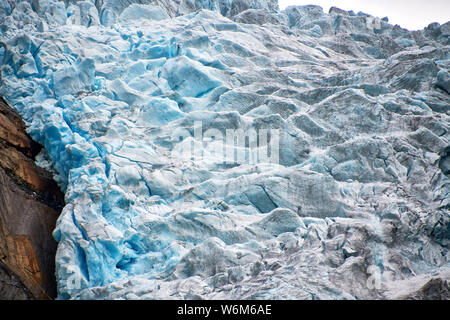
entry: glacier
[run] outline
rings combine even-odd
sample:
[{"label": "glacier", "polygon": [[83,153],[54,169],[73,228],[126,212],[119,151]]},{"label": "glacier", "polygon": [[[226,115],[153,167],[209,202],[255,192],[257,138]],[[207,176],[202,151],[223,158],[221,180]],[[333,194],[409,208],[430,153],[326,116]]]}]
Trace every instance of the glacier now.
[{"label": "glacier", "polygon": [[[53,235],[58,242],[56,261],[59,299],[390,299],[421,298],[449,290],[450,270],[448,249],[450,236],[450,73],[450,24],[431,23],[426,29],[412,32],[370,15],[333,8],[327,14],[319,6],[292,6],[280,11],[276,0],[118,0],[88,1],[0,0],[0,93],[22,115],[30,135],[46,149],[36,158],[39,165],[50,168],[65,194],[66,203]],[[252,132],[265,132],[276,145],[256,145],[256,152],[272,150],[273,161],[259,161],[249,150]],[[216,153],[225,149],[244,156],[241,162],[226,161]],[[244,143],[244,149],[224,139],[229,129]]]}]

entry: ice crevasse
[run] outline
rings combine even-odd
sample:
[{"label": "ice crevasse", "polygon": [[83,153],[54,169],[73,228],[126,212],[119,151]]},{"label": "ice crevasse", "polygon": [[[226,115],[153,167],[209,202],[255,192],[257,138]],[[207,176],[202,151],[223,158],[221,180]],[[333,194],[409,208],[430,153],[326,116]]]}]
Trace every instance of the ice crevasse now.
[{"label": "ice crevasse", "polygon": [[[450,278],[448,256],[450,188],[449,113],[450,24],[434,24],[414,33],[368,15],[332,8],[328,14],[316,6],[298,6],[279,11],[277,1],[223,0],[193,1],[12,1],[0,0],[0,92],[21,114],[32,137],[46,148],[36,161],[52,170],[65,193],[66,205],[56,227],[58,295],[60,299],[166,299],[170,298],[305,299],[402,298],[416,294],[431,279],[444,286]],[[251,161],[250,138],[242,146],[226,143],[227,130],[235,133],[238,140],[252,132],[278,135],[275,161]],[[231,150],[233,155],[241,153],[244,161],[225,161],[216,150]],[[268,151],[259,144],[254,152]],[[186,150],[197,150],[195,154],[186,154]]]}]

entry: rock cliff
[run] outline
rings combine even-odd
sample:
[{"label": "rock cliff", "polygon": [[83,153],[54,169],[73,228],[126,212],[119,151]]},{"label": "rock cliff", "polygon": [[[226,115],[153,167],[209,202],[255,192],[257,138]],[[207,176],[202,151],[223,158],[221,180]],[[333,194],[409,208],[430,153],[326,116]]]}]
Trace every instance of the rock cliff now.
[{"label": "rock cliff", "polygon": [[24,125],[19,115],[8,105],[4,99],[0,97],[0,299],[47,299],[54,298],[56,294],[55,265],[54,259],[56,250],[56,243],[51,235],[63,204],[63,195],[49,173],[35,164],[34,157],[41,151],[41,146],[36,143],[26,134]]}]

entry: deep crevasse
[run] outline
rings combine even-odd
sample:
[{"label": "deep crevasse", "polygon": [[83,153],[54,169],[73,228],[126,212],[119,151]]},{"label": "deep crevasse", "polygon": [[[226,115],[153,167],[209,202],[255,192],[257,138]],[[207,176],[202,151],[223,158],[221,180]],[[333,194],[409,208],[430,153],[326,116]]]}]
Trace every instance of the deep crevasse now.
[{"label": "deep crevasse", "polygon": [[[0,92],[21,113],[33,138],[44,145],[47,154],[40,157],[41,164],[50,162],[66,195],[66,204],[54,234],[59,244],[56,258],[59,298],[376,298],[397,296],[391,289],[425,281],[432,272],[448,280],[449,199],[448,160],[449,98],[449,25],[431,25],[423,31],[413,33],[366,15],[332,9],[329,15],[316,6],[292,7],[278,13],[275,1],[155,2],[151,5],[124,5],[119,1],[107,1],[100,7],[86,1],[66,5],[58,1],[10,2],[0,1],[4,49],[0,49],[2,85]],[[224,141],[192,138],[199,123],[204,136],[208,129],[224,133],[228,130],[279,130],[279,163],[225,163],[213,153]],[[193,143],[203,156],[193,160],[182,152]],[[368,285],[375,269],[381,274],[379,287]]]}]

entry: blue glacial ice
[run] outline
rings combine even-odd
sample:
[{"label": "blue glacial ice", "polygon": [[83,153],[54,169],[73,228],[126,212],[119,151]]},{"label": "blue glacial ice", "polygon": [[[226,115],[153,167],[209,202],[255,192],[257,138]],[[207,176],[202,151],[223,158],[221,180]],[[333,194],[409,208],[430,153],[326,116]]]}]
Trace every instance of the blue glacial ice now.
[{"label": "blue glacial ice", "polygon": [[[450,280],[448,247],[450,235],[449,119],[450,22],[411,32],[382,19],[332,8],[327,15],[319,6],[299,6],[280,11],[276,0],[144,1],[0,1],[0,92],[21,114],[32,137],[46,148],[39,162],[50,162],[57,181],[65,193],[66,205],[55,228],[58,293],[59,299],[231,299],[318,299],[399,298],[419,296],[421,286],[434,277],[442,281]],[[251,162],[252,155],[238,145],[225,145],[226,130],[235,130],[237,140],[249,135],[247,146],[252,144],[249,132],[269,132],[272,143],[279,132],[277,161]],[[241,162],[226,162],[217,152],[225,149],[244,156]],[[256,153],[269,149],[257,144]]]}]

